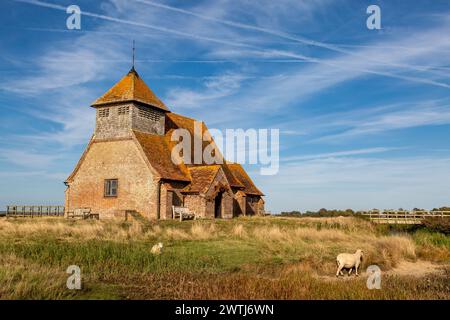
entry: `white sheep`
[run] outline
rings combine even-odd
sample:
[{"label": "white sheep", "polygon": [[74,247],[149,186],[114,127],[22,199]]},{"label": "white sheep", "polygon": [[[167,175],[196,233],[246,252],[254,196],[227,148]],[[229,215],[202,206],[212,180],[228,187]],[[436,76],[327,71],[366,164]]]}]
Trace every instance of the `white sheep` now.
[{"label": "white sheep", "polygon": [[151,253],[155,255],[158,255],[162,253],[163,245],[160,241],[159,243],[154,245],[151,250]]},{"label": "white sheep", "polygon": [[339,254],[336,259],[338,269],[337,270],[336,274],[337,278],[340,275],[344,275],[342,271],[343,268],[350,269],[348,273],[349,277],[351,273],[353,268],[355,268],[356,274],[357,277],[358,275],[358,269],[362,261],[363,257],[363,251],[359,248],[354,254],[344,253]]}]

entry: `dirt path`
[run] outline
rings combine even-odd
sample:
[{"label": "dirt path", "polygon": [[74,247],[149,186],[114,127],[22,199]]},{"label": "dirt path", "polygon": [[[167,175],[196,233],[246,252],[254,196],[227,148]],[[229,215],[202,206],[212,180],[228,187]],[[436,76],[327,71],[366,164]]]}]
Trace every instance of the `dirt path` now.
[{"label": "dirt path", "polygon": [[[382,271],[382,275],[387,275],[406,276],[423,277],[432,274],[442,274],[444,266],[426,261],[419,260],[415,262],[404,261],[400,262],[396,267],[388,271]],[[327,275],[317,275],[317,278],[330,281],[331,280],[347,281],[352,280],[356,278],[353,271],[352,276],[348,277],[346,272],[343,273],[346,275],[338,277]],[[368,276],[365,269],[360,271],[360,276],[364,277]]]},{"label": "dirt path", "polygon": [[421,260],[414,262],[403,261],[396,267],[384,273],[388,275],[409,276],[422,277],[431,274],[443,273],[443,265],[434,264],[428,261],[419,261]]}]

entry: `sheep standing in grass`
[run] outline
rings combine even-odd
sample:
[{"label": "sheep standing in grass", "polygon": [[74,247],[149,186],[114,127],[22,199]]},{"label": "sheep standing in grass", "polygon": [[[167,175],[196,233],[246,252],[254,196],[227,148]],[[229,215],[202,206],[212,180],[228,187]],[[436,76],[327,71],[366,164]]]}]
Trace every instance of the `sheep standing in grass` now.
[{"label": "sheep standing in grass", "polygon": [[362,261],[363,257],[363,251],[359,248],[354,254],[344,253],[342,253],[338,255],[336,260],[338,269],[337,268],[336,276],[343,275],[342,269],[345,268],[350,269],[348,273],[348,275],[350,275],[352,271],[353,268],[355,268],[356,274],[357,277],[358,275],[358,269]]},{"label": "sheep standing in grass", "polygon": [[151,250],[151,253],[155,255],[158,255],[162,253],[163,245],[160,241],[159,243],[154,245]]}]

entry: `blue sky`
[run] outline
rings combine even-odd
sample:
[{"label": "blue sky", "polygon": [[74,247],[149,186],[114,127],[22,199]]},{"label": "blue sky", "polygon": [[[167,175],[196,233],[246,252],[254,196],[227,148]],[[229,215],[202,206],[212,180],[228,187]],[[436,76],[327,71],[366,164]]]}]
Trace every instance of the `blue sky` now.
[{"label": "blue sky", "polygon": [[[210,128],[280,128],[280,172],[274,176],[260,176],[258,166],[246,166],[255,182],[267,196],[267,208],[275,212],[283,210],[312,210],[324,207],[346,209],[436,207],[450,204],[450,3],[446,0],[422,1],[309,0],[187,1],[148,0],[58,1],[25,1],[3,0],[0,4],[0,209],[9,203],[28,204],[62,204],[64,200],[64,181],[78,160],[93,131],[95,114],[90,104],[129,71],[132,39],[136,40],[137,70],[151,88],[174,112],[204,120]],[[83,12],[80,30],[67,30],[65,6],[77,4]],[[371,3],[381,6],[382,30],[368,30],[366,9]]]}]

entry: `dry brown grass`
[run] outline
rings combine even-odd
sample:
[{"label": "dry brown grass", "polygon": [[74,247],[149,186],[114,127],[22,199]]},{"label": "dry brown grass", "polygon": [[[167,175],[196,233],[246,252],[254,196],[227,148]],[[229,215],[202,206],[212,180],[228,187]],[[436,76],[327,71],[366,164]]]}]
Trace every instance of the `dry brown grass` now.
[{"label": "dry brown grass", "polygon": [[211,223],[208,225],[198,223],[194,223],[196,224],[193,224],[190,231],[191,231],[191,239],[196,240],[204,240],[217,237],[217,230],[215,224]]},{"label": "dry brown grass", "polygon": [[0,298],[5,299],[60,299],[68,295],[64,286],[67,276],[62,270],[36,264],[17,257],[11,254],[0,256]]},{"label": "dry brown grass", "polygon": [[388,237],[382,237],[376,240],[374,244],[375,247],[374,250],[369,252],[370,255],[368,257],[372,264],[382,265],[385,269],[389,269],[396,266],[400,262],[404,260],[416,260],[416,246],[411,238],[407,236],[390,236]]},{"label": "dry brown grass", "polygon": [[276,241],[289,242],[292,240],[291,235],[291,233],[281,229],[281,228],[277,226],[272,226],[274,227],[258,227],[254,228],[252,234],[256,240],[263,242]]},{"label": "dry brown grass", "polygon": [[185,240],[190,239],[190,235],[186,232],[177,228],[170,227],[166,229],[164,234],[167,239],[172,240]]},{"label": "dry brown grass", "polygon": [[[293,267],[289,266],[280,270],[276,270],[276,275],[255,272],[224,274],[213,275],[209,274],[186,274],[172,273],[164,275],[151,274],[138,279],[129,279],[130,285],[123,288],[123,295],[131,299],[199,299],[203,300],[212,299],[232,300],[249,299],[271,299],[280,300],[303,299],[421,299],[450,299],[450,287],[445,281],[449,275],[449,271],[442,275],[432,275],[421,278],[407,277],[385,276],[382,282],[382,290],[368,290],[366,286],[366,277],[348,279],[344,278],[324,280],[311,276],[313,270],[306,266],[302,265]],[[117,280],[111,279],[112,283]]]},{"label": "dry brown grass", "polygon": [[238,224],[238,225],[233,226],[232,230],[232,234],[238,237],[238,238],[242,238],[247,237],[247,233],[244,226],[242,224]]},{"label": "dry brown grass", "polygon": [[363,232],[361,231],[372,233],[375,229],[374,225],[367,221],[351,217],[313,217],[305,217],[300,219],[290,218],[284,218],[290,220],[299,220],[295,223],[305,226],[318,227],[328,229],[337,229],[344,230],[352,232]]},{"label": "dry brown grass", "polygon": [[119,239],[126,239],[134,235],[142,234],[142,229],[140,225],[136,223],[132,224],[130,229],[126,230],[120,227],[120,225],[104,221],[96,223],[92,221],[69,221],[52,218],[38,218],[34,219],[21,220],[11,219],[0,219],[0,238],[11,237],[19,238],[22,237],[27,237],[52,236],[64,238],[100,239],[108,240]]},{"label": "dry brown grass", "polygon": [[[69,221],[57,219],[40,219],[14,220],[0,219],[0,238],[13,238],[17,239],[51,237],[62,239],[123,241],[133,240],[170,241],[224,239],[235,237],[242,240],[257,243],[273,253],[297,253],[307,260],[314,260],[314,265],[320,265],[325,258],[334,263],[333,259],[339,247],[341,252],[353,252],[359,248],[364,249],[366,262],[378,264],[387,269],[394,267],[399,262],[403,260],[415,260],[417,248],[412,239],[407,236],[379,236],[374,232],[367,232],[374,229],[368,222],[349,218],[339,217],[337,218],[316,218],[290,219],[291,224],[281,225],[267,224],[265,220],[263,224],[252,224],[245,221],[240,221],[232,226],[229,232],[217,227],[216,223],[208,221],[197,221],[189,225],[172,226],[154,225],[148,229],[144,229],[140,223],[133,221],[125,225],[114,221],[105,220],[95,221]],[[327,272],[331,267],[323,267]],[[443,249],[434,249],[438,252]]]},{"label": "dry brown grass", "polygon": [[298,228],[293,231],[293,236],[297,238],[297,237],[303,240],[318,241],[347,241],[351,239],[351,236],[342,231],[333,229],[323,229],[319,230],[311,228]]},{"label": "dry brown grass", "polygon": [[[115,296],[135,298],[234,299],[280,299],[377,298],[381,299],[400,298],[432,298],[431,292],[436,296],[450,298],[450,293],[439,287],[419,294],[418,290],[427,284],[420,279],[413,280],[391,278],[384,294],[368,293],[362,278],[352,278],[350,287],[338,282],[322,281],[323,276],[334,278],[336,254],[343,252],[352,252],[360,248],[365,252],[362,270],[373,263],[379,265],[384,272],[393,269],[404,261],[414,262],[418,259],[438,262],[450,266],[450,251],[444,244],[447,238],[424,234],[419,242],[408,234],[394,235],[381,234],[370,222],[349,217],[327,218],[241,218],[228,221],[186,221],[181,223],[172,221],[142,224],[138,221],[121,222],[105,220],[93,221],[54,219],[0,219],[0,296],[10,298],[70,298],[72,293],[64,291],[66,261],[73,259],[89,266],[88,285],[103,292],[106,285],[113,285]],[[160,241],[164,243],[164,253],[156,258],[151,256],[150,249],[153,244]],[[429,280],[441,283],[440,277]],[[105,264],[109,266],[106,273]]]}]

